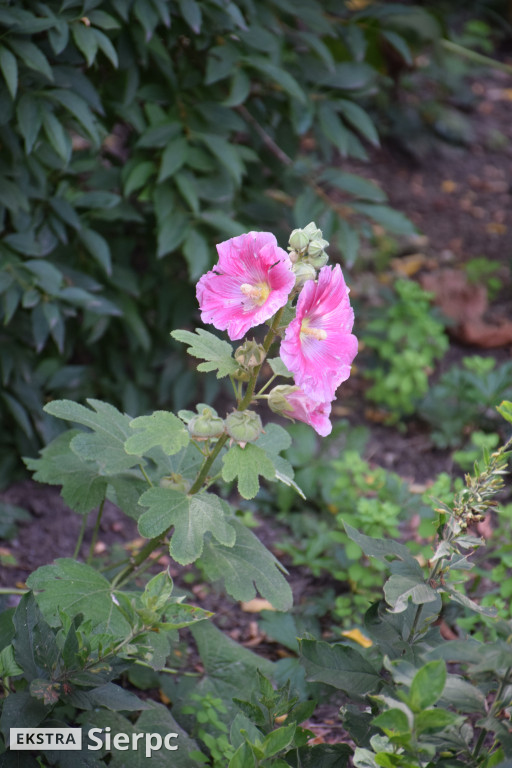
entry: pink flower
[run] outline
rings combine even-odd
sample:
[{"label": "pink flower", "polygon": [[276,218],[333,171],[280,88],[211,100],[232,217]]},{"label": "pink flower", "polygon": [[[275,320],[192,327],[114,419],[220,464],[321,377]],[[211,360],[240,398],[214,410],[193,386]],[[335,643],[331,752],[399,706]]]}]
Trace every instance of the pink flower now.
[{"label": "pink flower", "polygon": [[351,364],[357,352],[357,338],[351,333],[354,317],[348,296],[348,291],[339,264],[333,267],[325,266],[320,270],[317,283],[311,280],[306,282],[298,298],[296,317],[289,325],[281,345],[280,356],[287,367],[294,375],[295,382],[305,393],[321,404],[334,399],[337,387],[349,377]]},{"label": "pink flower", "polygon": [[231,340],[241,339],[250,328],[262,324],[285,305],[296,280],[288,254],[277,246],[276,238],[269,232],[251,232],[230,239],[217,245],[219,261],[215,268],[201,277],[197,285],[196,292],[203,322],[213,324],[218,330],[226,330]]},{"label": "pink flower", "polygon": [[331,402],[318,402],[312,399],[297,386],[281,385],[274,388],[270,393],[268,403],[273,411],[293,420],[297,419],[313,427],[320,436],[327,436],[332,430],[332,425],[329,419],[331,408]]}]

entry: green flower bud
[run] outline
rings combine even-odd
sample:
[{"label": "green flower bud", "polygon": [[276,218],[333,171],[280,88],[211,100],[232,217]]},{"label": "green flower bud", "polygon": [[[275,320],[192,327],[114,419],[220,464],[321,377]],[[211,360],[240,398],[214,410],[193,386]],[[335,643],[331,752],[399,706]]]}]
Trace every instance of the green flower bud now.
[{"label": "green flower bud", "polygon": [[308,257],[312,257],[314,258],[323,254],[324,250],[330,243],[322,238],[317,238],[312,240],[309,244],[307,251]]},{"label": "green flower bud", "polygon": [[311,264],[303,262],[299,262],[293,266],[293,271],[296,277],[295,282],[295,288],[301,288],[307,280],[316,280],[316,270]]},{"label": "green flower bud", "polygon": [[187,493],[190,488],[190,484],[181,474],[173,473],[171,475],[162,477],[159,483],[160,487],[167,488]]},{"label": "green flower bud", "polygon": [[268,405],[273,412],[280,415],[286,415],[288,418],[290,414],[290,405],[286,396],[298,390],[298,386],[288,385],[278,385],[271,390],[267,401]]},{"label": "green flower bud", "polygon": [[302,230],[307,236],[309,241],[322,238],[322,231],[316,227],[315,222],[311,222]]},{"label": "green flower bud", "polygon": [[235,380],[244,382],[248,382],[251,377],[251,373],[247,370],[243,368],[239,367],[232,375]]},{"label": "green flower bud", "polygon": [[226,421],[227,432],[232,438],[243,446],[248,442],[254,442],[259,437],[263,430],[262,422],[258,414],[252,411],[247,410],[243,411],[235,411],[227,416]]},{"label": "green flower bud", "polygon": [[264,360],[266,355],[264,348],[254,340],[247,340],[246,342],[235,350],[234,357],[241,368],[247,371],[250,371],[261,364]]},{"label": "green flower bud", "polygon": [[327,264],[328,260],[328,255],[324,250],[318,256],[312,257],[308,257],[304,262],[310,265],[317,270],[321,269],[325,265]]},{"label": "green flower bud", "polygon": [[299,254],[307,249],[309,242],[309,238],[307,234],[304,230],[300,229],[296,229],[292,231],[289,240],[289,244],[293,250],[294,250]]},{"label": "green flower bud", "polygon": [[201,413],[194,417],[188,424],[188,429],[191,436],[200,439],[206,439],[220,436],[224,431],[224,421],[214,413],[212,409],[206,407],[202,409]]}]

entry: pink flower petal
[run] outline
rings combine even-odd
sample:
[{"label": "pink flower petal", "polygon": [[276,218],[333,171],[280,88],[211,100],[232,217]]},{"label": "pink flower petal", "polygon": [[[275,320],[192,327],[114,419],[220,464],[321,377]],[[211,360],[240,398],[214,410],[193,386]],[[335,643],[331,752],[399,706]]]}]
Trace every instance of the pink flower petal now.
[{"label": "pink flower petal", "polygon": [[212,324],[220,330],[226,330],[232,340],[240,339],[252,328],[265,322],[284,306],[294,285],[295,279],[288,254],[277,246],[276,238],[270,233],[262,232],[250,232],[218,244],[219,263],[214,268],[200,278],[196,288],[196,292],[203,322]]},{"label": "pink flower petal", "polygon": [[296,317],[288,326],[281,348],[280,355],[288,369],[293,373],[296,384],[302,388],[304,392],[319,403],[333,401],[337,387],[350,376],[350,365],[357,353],[357,339],[351,332],[353,326],[354,316],[348,297],[348,291],[340,266],[325,266],[320,271],[317,282],[307,281],[302,290],[297,303]]}]

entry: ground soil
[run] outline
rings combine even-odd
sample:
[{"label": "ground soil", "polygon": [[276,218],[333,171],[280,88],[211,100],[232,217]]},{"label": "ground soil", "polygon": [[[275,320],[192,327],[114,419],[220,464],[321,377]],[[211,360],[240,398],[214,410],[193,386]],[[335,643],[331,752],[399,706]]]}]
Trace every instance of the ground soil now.
[{"label": "ground soil", "polygon": [[[477,98],[473,112],[470,116],[474,137],[469,146],[455,146],[437,141],[423,157],[415,156],[395,142],[386,142],[381,149],[372,151],[370,164],[349,163],[347,169],[377,181],[389,196],[390,204],[408,215],[428,240],[421,241],[421,251],[441,264],[457,265],[476,257],[485,256],[500,263],[503,286],[495,306],[500,314],[512,313],[511,269],[512,265],[511,231],[512,227],[512,82],[499,72],[473,81],[473,92]],[[0,586],[22,586],[30,571],[57,558],[73,556],[81,519],[66,508],[57,489],[26,480],[0,494],[0,500],[21,506],[31,513],[31,521],[20,524],[16,537],[0,545],[16,559],[15,564],[0,567]],[[400,431],[366,419],[371,432],[367,453],[368,459],[401,474],[412,482],[426,483],[442,470],[452,470],[448,453],[433,448],[425,427],[413,421]],[[215,611],[218,625],[242,643],[272,658],[279,658],[280,647],[266,640],[258,630],[255,615],[246,613],[221,596],[197,585],[193,590],[197,603]],[[96,547],[97,556],[114,545],[122,546],[137,539],[136,525],[107,503]],[[319,586],[305,569],[290,568],[290,580],[297,598],[310,590],[326,588],[325,581]],[[331,708],[325,715],[323,727],[317,718],[317,731],[321,738],[337,738],[336,711]],[[357,377],[346,386],[349,405],[359,399],[362,383]],[[339,404],[334,411],[357,424],[363,421],[362,416]],[[86,558],[92,534],[93,517],[92,512],[80,555]],[[449,354],[449,360],[458,359],[469,350],[454,342]],[[265,524],[259,531],[263,540],[271,546],[276,533]],[[501,360],[510,358],[511,346],[489,351]],[[492,143],[498,133],[505,138],[499,149]],[[2,600],[14,605],[19,598],[11,596]],[[171,564],[171,574],[179,578],[179,571]]]}]

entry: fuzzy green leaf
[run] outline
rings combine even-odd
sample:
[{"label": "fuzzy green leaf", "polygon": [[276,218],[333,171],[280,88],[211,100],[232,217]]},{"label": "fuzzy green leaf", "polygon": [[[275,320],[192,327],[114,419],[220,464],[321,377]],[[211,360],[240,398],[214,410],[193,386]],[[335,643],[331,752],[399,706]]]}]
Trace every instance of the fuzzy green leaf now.
[{"label": "fuzzy green leaf", "polygon": [[273,463],[268,457],[263,449],[249,443],[243,449],[238,445],[233,445],[224,456],[222,474],[223,479],[228,482],[237,478],[238,489],[241,496],[246,499],[254,498],[259,490],[259,475],[269,480],[276,479],[276,470]]},{"label": "fuzzy green leaf", "polygon": [[223,503],[216,495],[205,493],[197,494],[191,497],[172,489],[154,487],[145,492],[140,499],[140,505],[149,508],[139,518],[139,532],[150,539],[159,535],[172,526],[174,530],[170,545],[170,554],[180,564],[185,565],[195,561],[202,554],[204,536],[208,531],[224,546],[231,547],[235,541],[235,531],[226,519]]},{"label": "fuzzy green leaf", "polygon": [[257,591],[278,610],[284,611],[289,610],[292,604],[292,596],[290,588],[282,573],[284,569],[279,562],[263,545],[253,533],[234,519],[231,523],[236,532],[236,541],[233,547],[225,547],[210,539],[205,542],[201,563],[208,578],[213,581],[222,580],[228,593],[236,600],[247,601],[255,597]]},{"label": "fuzzy green leaf", "polygon": [[89,428],[93,432],[81,432],[75,435],[71,442],[71,449],[84,460],[97,463],[97,474],[105,475],[114,474],[129,469],[140,462],[127,454],[124,448],[124,442],[131,434],[130,426],[131,417],[121,413],[111,405],[95,399],[89,399],[85,401],[90,405],[91,409],[69,400],[58,400],[48,403],[43,409],[48,413],[59,418],[77,423]]},{"label": "fuzzy green leaf", "polygon": [[156,411],[149,416],[141,416],[131,421],[129,425],[131,429],[138,430],[127,439],[124,446],[126,453],[142,456],[154,447],[160,446],[167,455],[176,454],[189,443],[189,434],[182,421],[173,414],[165,411]]},{"label": "fuzzy green leaf", "polygon": [[38,605],[46,621],[52,626],[60,626],[60,610],[72,617],[82,612],[85,620],[90,620],[94,629],[98,632],[111,633],[117,637],[124,637],[130,630],[128,623],[117,606],[113,590],[108,580],[92,567],[69,558],[60,558],[51,565],[41,566],[27,578],[27,586],[33,590]]},{"label": "fuzzy green leaf", "polygon": [[387,603],[392,607],[395,613],[404,611],[407,607],[410,598],[415,605],[433,602],[440,599],[436,590],[425,583],[422,569],[416,561],[413,563],[408,561],[404,563],[393,563],[395,571],[385,584],[384,588],[384,592]]},{"label": "fuzzy green leaf", "polygon": [[33,478],[39,482],[62,486],[61,495],[68,506],[79,514],[87,514],[99,505],[105,496],[108,480],[98,474],[98,468],[95,462],[85,460],[71,450],[70,443],[75,436],[80,434],[79,430],[69,430],[56,438],[41,451],[40,458],[24,458],[25,463],[28,469],[34,473]]},{"label": "fuzzy green leaf", "polygon": [[374,690],[381,682],[380,676],[369,662],[357,651],[345,645],[339,644],[331,645],[323,641],[303,640],[300,643],[302,657],[307,674],[307,679],[312,682],[322,682],[340,689],[351,695],[361,695]]},{"label": "fuzzy green leaf", "polygon": [[196,329],[195,333],[187,331],[179,330],[174,331],[170,334],[173,338],[188,345],[187,353],[206,362],[198,364],[198,370],[205,372],[218,370],[217,379],[237,372],[238,366],[232,355],[233,350],[230,344],[205,330],[201,329]]},{"label": "fuzzy green leaf", "polygon": [[345,530],[350,539],[360,546],[363,551],[367,556],[374,557],[384,563],[389,565],[390,562],[396,559],[418,565],[409,550],[406,546],[390,539],[376,539],[360,533],[354,528],[347,523],[344,523]]}]

